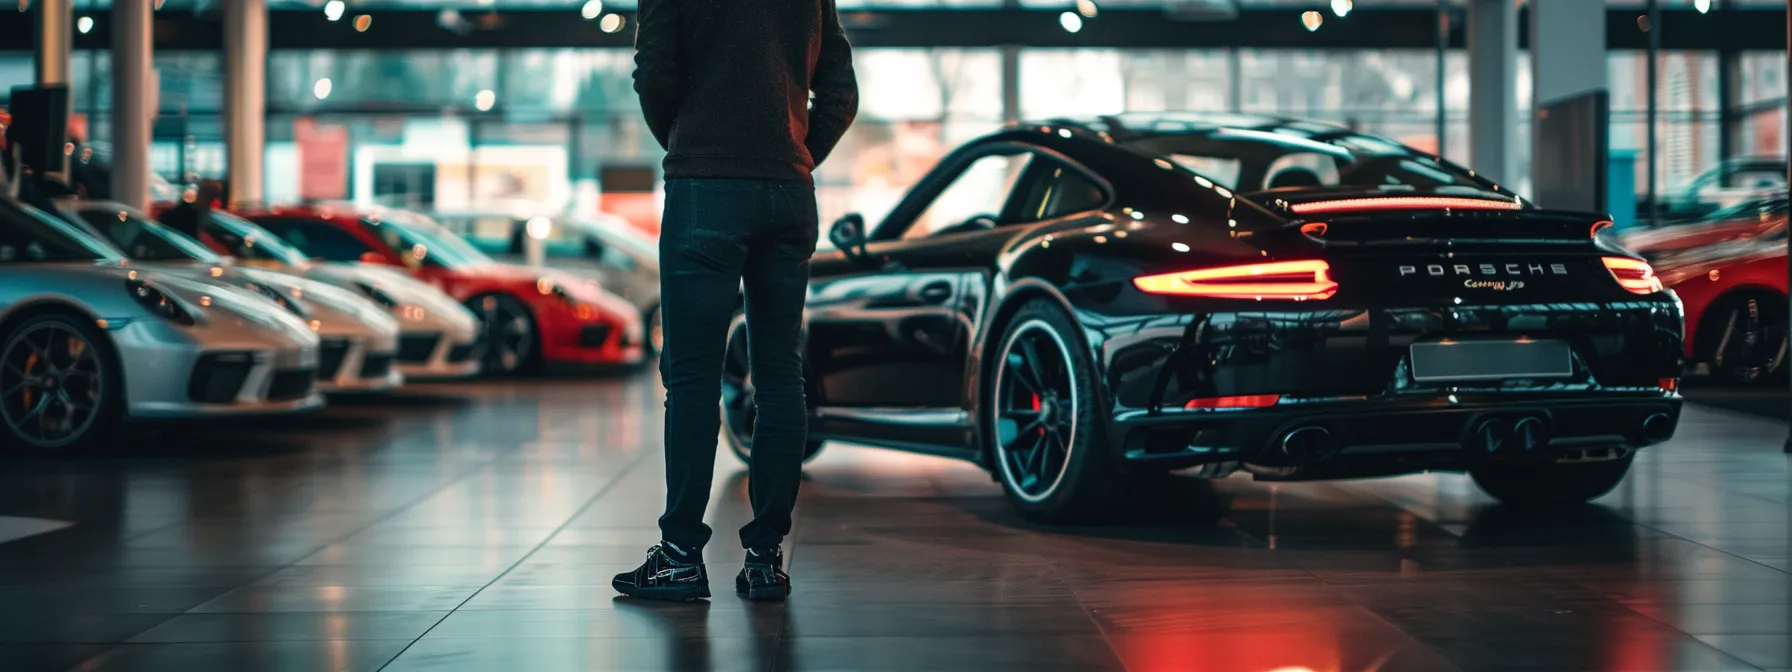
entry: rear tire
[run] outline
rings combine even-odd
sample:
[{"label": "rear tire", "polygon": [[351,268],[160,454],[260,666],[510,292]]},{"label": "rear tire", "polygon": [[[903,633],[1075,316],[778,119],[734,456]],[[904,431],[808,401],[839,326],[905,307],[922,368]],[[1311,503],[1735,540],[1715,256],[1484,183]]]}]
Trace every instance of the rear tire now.
[{"label": "rear tire", "polygon": [[1106,423],[1098,403],[1095,366],[1073,319],[1052,301],[1033,300],[1017,311],[997,343],[979,411],[990,462],[1012,506],[1030,520],[1045,523],[1085,522],[1103,516],[1122,479],[1103,441]]},{"label": "rear tire", "polygon": [[1470,470],[1471,477],[1484,492],[1507,505],[1529,509],[1545,509],[1579,505],[1605,495],[1614,489],[1626,475],[1635,455],[1628,455],[1620,459],[1600,462],[1523,464],[1493,463]]},{"label": "rear tire", "polygon": [[32,316],[0,332],[0,444],[31,455],[69,455],[93,453],[108,448],[125,412],[120,362],[107,337],[90,319],[58,312]]},{"label": "rear tire", "polygon": [[[721,432],[732,453],[745,464],[750,466],[752,462],[753,429],[756,418],[756,405],[754,400],[744,320],[737,316],[730,328],[725,353],[720,410],[721,416]],[[805,444],[803,462],[810,462],[822,451],[825,441],[811,439]]]},{"label": "rear tire", "polygon": [[1787,349],[1786,299],[1771,293],[1750,293],[1727,296],[1706,316],[1701,336],[1713,377],[1727,384],[1757,385],[1784,380]]}]

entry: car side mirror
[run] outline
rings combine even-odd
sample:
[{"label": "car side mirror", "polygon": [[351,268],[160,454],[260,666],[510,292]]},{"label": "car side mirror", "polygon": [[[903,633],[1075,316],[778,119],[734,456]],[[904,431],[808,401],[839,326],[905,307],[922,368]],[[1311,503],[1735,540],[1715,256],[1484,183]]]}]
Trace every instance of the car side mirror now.
[{"label": "car side mirror", "polygon": [[368,251],[362,253],[359,258],[360,263],[377,264],[385,264],[386,260],[384,256],[374,251]]},{"label": "car side mirror", "polygon": [[844,216],[834,222],[829,233],[829,241],[846,256],[848,260],[858,263],[864,263],[868,257],[866,246],[867,242],[862,214],[852,213]]}]

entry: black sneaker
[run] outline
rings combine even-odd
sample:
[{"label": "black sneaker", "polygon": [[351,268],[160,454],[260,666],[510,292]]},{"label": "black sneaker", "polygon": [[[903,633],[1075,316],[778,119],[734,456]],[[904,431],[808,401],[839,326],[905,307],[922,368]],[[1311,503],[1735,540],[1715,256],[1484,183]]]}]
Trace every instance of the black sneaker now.
[{"label": "black sneaker", "polygon": [[625,596],[642,599],[673,601],[693,601],[711,596],[707,571],[699,558],[685,554],[674,545],[663,542],[650,548],[642,565],[633,571],[616,575],[612,582],[613,588]]},{"label": "black sneaker", "polygon": [[736,589],[738,594],[747,599],[756,601],[769,600],[782,600],[788,597],[791,588],[789,575],[782,569],[783,560],[780,548],[775,547],[768,549],[749,549],[744,567],[736,577]]}]

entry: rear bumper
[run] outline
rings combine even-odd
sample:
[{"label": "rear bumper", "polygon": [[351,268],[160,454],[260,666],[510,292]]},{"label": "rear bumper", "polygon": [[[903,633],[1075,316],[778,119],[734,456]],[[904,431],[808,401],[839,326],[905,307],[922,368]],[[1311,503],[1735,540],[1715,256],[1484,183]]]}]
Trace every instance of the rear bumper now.
[{"label": "rear bumper", "polygon": [[[1676,393],[1640,391],[1574,395],[1439,394],[1396,398],[1293,402],[1257,409],[1173,411],[1155,414],[1119,413],[1109,422],[1110,445],[1120,447],[1127,462],[1185,466],[1230,462],[1288,468],[1283,476],[1291,480],[1383,475],[1425,470],[1463,470],[1488,461],[1549,461],[1584,458],[1587,451],[1614,448],[1632,450],[1668,440],[1677,425],[1683,400]],[[1299,429],[1311,431],[1287,443]],[[1524,426],[1522,434],[1513,429],[1528,421],[1538,423]]]},{"label": "rear bumper", "polygon": [[[1427,466],[1387,471],[1466,468],[1478,460],[1571,458],[1591,447],[1632,449],[1665,440],[1677,422],[1681,401],[1670,382],[1682,376],[1681,310],[1672,293],[1621,301],[1428,306],[1395,308],[1301,305],[1282,310],[1142,316],[1135,323],[1107,318],[1095,353],[1103,364],[1105,407],[1110,410],[1109,445],[1123,461],[1192,464],[1232,462],[1302,467],[1301,473],[1325,474],[1321,463],[1388,462],[1391,455],[1428,455]],[[1414,375],[1414,345],[1479,340],[1507,343],[1551,341],[1565,345],[1566,365],[1559,372],[1524,374],[1503,354],[1472,356],[1470,370],[1459,378]],[[1512,425],[1527,418],[1526,433],[1547,432],[1548,440],[1520,451],[1478,449],[1475,432],[1490,419]],[[1289,431],[1317,427],[1327,446],[1292,457],[1277,448]]]}]

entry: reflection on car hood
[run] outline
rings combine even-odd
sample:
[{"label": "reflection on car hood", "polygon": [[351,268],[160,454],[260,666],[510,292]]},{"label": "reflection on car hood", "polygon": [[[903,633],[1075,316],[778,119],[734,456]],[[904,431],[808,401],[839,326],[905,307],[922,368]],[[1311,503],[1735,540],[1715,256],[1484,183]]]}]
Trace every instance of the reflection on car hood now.
[{"label": "reflection on car hood", "polygon": [[321,308],[341,315],[346,318],[356,320],[379,331],[397,333],[397,323],[383,308],[357,293],[321,282],[297,276],[260,269],[244,268],[233,268],[226,273],[226,277],[236,276],[248,281],[272,287],[314,309]]},{"label": "reflection on car hood", "polygon": [[189,307],[197,310],[209,319],[222,317],[238,319],[276,330],[292,331],[309,335],[311,331],[307,323],[260,295],[211,277],[144,269],[136,277],[169,294]]},{"label": "reflection on car hood", "polygon": [[265,286],[293,299],[309,311],[308,319],[317,320],[323,330],[338,332],[345,330],[370,330],[378,333],[395,335],[398,330],[397,322],[376,304],[356,294],[321,283],[290,275],[258,268],[181,263],[153,263],[139,263],[140,267],[172,277],[179,277],[226,285],[247,291],[264,303],[276,305],[251,288],[255,285]]},{"label": "reflection on car hood", "polygon": [[352,263],[348,264],[319,264],[305,269],[305,277],[346,289],[365,284],[381,291],[403,306],[415,306],[423,309],[431,316],[459,328],[473,328],[477,326],[477,318],[461,304],[436,287],[416,279],[405,273],[384,265]]}]

